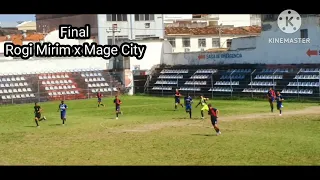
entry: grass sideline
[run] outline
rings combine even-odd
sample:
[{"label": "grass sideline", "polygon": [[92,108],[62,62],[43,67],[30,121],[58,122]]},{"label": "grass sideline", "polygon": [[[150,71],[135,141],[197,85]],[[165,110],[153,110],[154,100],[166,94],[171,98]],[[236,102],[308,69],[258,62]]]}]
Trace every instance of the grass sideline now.
[{"label": "grass sideline", "polygon": [[199,109],[193,109],[194,119],[189,120],[182,107],[177,111],[173,111],[173,99],[169,98],[133,96],[122,96],[124,115],[118,120],[114,119],[114,106],[111,98],[103,98],[106,107],[96,108],[96,99],[70,101],[66,102],[69,107],[67,125],[62,127],[57,110],[59,102],[49,102],[40,104],[44,110],[43,114],[49,119],[45,122],[40,122],[41,128],[36,128],[33,119],[33,104],[29,104],[1,107],[0,120],[1,124],[0,129],[0,164],[5,165],[320,165],[320,120],[316,103],[309,103],[285,102],[284,114],[281,118],[276,113],[270,114],[267,101],[225,100],[210,100],[211,103],[221,111],[220,124],[222,135],[216,137],[208,118],[203,123],[199,118]]}]

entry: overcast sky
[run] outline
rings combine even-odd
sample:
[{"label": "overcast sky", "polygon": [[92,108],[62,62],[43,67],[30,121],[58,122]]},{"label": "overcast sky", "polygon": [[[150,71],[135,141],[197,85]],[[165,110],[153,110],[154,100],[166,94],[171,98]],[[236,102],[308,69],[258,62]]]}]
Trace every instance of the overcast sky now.
[{"label": "overcast sky", "polygon": [[0,16],[0,21],[4,22],[4,21],[8,22],[17,21],[35,21],[35,14],[3,14],[1,15]]}]

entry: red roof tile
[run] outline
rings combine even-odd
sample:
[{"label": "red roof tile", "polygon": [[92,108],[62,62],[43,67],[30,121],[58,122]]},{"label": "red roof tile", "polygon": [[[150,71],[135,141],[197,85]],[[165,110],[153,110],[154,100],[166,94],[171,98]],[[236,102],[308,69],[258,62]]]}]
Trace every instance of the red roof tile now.
[{"label": "red roof tile", "polygon": [[36,33],[34,34],[27,34],[27,35],[25,38],[23,35],[19,34],[13,34],[9,36],[0,36],[0,42],[7,41],[12,41],[13,43],[19,45],[17,44],[22,44],[22,41],[39,41],[43,40],[45,36],[44,34]]},{"label": "red roof tile", "polygon": [[[181,27],[166,27],[165,30],[165,34],[168,35],[217,35],[219,34],[219,30],[218,27],[199,27],[195,28]],[[260,34],[261,32],[261,27],[257,26],[250,26],[248,27],[231,27],[222,28],[222,35],[249,35]]]}]

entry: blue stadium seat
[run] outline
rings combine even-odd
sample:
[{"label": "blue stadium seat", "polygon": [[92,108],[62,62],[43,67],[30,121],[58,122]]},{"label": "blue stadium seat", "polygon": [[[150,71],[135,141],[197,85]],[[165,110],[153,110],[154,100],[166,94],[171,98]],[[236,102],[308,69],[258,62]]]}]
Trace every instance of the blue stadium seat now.
[{"label": "blue stadium seat", "polygon": [[299,89],[299,92],[298,89],[283,89],[281,92],[281,93],[286,94],[304,94],[309,95],[313,94],[313,90],[311,89]]},{"label": "blue stadium seat", "polygon": [[241,92],[248,93],[267,93],[269,89],[267,88],[246,88]]},{"label": "blue stadium seat", "polygon": [[233,92],[233,89],[229,87],[214,87],[212,88],[211,88],[207,91],[220,92]]},{"label": "blue stadium seat", "polygon": [[217,82],[213,85],[219,85],[224,86],[226,85],[231,86],[229,85],[236,86],[237,86],[241,83],[238,81],[230,81],[232,82],[228,81],[215,81]]},{"label": "blue stadium seat", "polygon": [[155,86],[151,89],[154,90],[158,90],[171,91],[172,89],[172,87],[167,87],[159,86]]},{"label": "blue stadium seat", "polygon": [[164,69],[159,73],[164,74],[184,74],[188,73],[188,69]]},{"label": "blue stadium seat", "polygon": [[187,81],[183,84],[186,85],[207,85],[207,82],[205,81]]}]

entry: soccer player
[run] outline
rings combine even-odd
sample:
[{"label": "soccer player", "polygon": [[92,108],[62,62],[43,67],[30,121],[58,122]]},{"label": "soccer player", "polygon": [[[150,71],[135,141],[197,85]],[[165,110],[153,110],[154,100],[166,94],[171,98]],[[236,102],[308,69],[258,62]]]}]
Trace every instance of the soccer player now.
[{"label": "soccer player", "polygon": [[99,108],[100,106],[100,105],[104,107],[106,105],[102,104],[102,94],[99,90],[97,93],[98,105]]},{"label": "soccer player", "polygon": [[175,110],[177,110],[177,106],[180,105],[181,105],[182,108],[183,106],[183,105],[180,101],[180,97],[182,96],[179,91],[180,90],[176,89],[175,96]]},{"label": "soccer player", "polygon": [[122,112],[120,108],[120,106],[122,103],[122,102],[117,95],[116,97],[115,95],[114,103],[116,107],[115,110],[116,108],[116,119],[118,119],[118,115],[121,114],[122,114]]},{"label": "soccer player", "polygon": [[38,106],[38,103],[35,103],[34,110],[35,117],[34,119],[36,123],[37,127],[40,127],[38,121],[46,120],[46,117],[45,116],[41,117],[41,114],[42,110],[39,104]]},{"label": "soccer player", "polygon": [[272,87],[271,87],[267,93],[267,97],[270,105],[271,111],[272,113],[274,108],[274,107],[273,103],[275,99],[275,96],[276,98],[275,92]]},{"label": "soccer player", "polygon": [[276,98],[277,105],[277,109],[278,109],[280,114],[278,115],[281,116],[282,115],[282,111],[283,105],[282,103],[284,100],[282,96],[278,90]]},{"label": "soccer player", "polygon": [[193,101],[191,96],[188,94],[185,98],[184,96],[184,101],[185,105],[186,113],[189,113],[190,120],[192,117],[192,105]]},{"label": "soccer player", "polygon": [[204,119],[204,111],[209,111],[209,108],[206,101],[210,100],[208,99],[210,98],[205,98],[205,97],[201,95],[200,98],[200,102],[197,104],[196,109],[200,104],[202,106],[201,111],[201,118]]},{"label": "soccer player", "polygon": [[216,132],[217,136],[221,134],[221,132],[217,124],[218,124],[218,119],[217,121],[219,114],[219,110],[211,106],[213,105],[209,104],[208,107],[209,109],[208,114],[209,114],[211,118],[211,122]]},{"label": "soccer player", "polygon": [[68,107],[64,102],[65,101],[61,101],[61,103],[58,108],[58,111],[60,111],[60,116],[62,121],[62,125],[64,125],[66,120],[66,114]]}]

